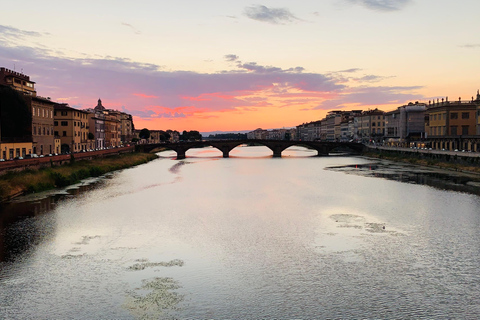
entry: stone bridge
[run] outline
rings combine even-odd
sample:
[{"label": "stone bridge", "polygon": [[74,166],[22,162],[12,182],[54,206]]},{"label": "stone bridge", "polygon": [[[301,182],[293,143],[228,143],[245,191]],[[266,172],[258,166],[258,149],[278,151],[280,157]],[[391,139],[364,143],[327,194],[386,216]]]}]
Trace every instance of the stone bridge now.
[{"label": "stone bridge", "polygon": [[173,143],[148,144],[137,145],[135,150],[142,152],[150,152],[155,149],[162,148],[174,150],[177,154],[177,159],[185,159],[187,151],[192,148],[199,148],[209,146],[216,148],[222,152],[224,158],[229,158],[229,152],[236,147],[243,144],[258,144],[266,146],[273,151],[273,157],[281,157],[282,151],[292,146],[303,146],[309,148],[314,149],[318,152],[318,156],[326,156],[335,149],[338,149],[344,151],[348,150],[352,153],[361,153],[364,149],[364,145],[359,143],[347,142],[304,141],[269,140],[268,140],[246,139],[242,140],[212,140],[185,142]]}]

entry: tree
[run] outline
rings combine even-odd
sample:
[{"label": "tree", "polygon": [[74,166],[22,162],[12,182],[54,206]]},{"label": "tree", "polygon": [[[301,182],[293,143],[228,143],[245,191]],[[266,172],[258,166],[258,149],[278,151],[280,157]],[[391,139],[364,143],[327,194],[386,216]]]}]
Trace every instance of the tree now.
[{"label": "tree", "polygon": [[150,137],[150,131],[146,128],[145,128],[140,131],[139,136],[142,139],[146,139],[147,141]]},{"label": "tree", "polygon": [[32,117],[29,106],[23,95],[11,88],[4,86],[0,86],[0,107],[1,129],[1,136],[8,138],[21,138],[31,136],[31,129]]},{"label": "tree", "polygon": [[95,138],[93,133],[89,132],[88,137],[89,140],[94,140]]}]

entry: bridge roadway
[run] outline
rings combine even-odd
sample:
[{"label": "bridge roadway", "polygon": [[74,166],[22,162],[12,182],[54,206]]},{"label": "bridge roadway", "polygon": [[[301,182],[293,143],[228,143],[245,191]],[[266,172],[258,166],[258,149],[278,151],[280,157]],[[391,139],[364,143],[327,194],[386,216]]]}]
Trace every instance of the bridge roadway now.
[{"label": "bridge roadway", "polygon": [[292,146],[303,146],[314,149],[318,152],[318,156],[327,156],[332,150],[340,148],[343,150],[351,150],[352,153],[360,153],[364,150],[364,145],[360,143],[346,142],[305,141],[268,140],[246,139],[242,140],[211,140],[171,143],[149,144],[137,145],[137,151],[146,152],[150,152],[155,149],[162,148],[173,150],[177,153],[177,159],[185,159],[188,149],[209,146],[216,148],[222,152],[224,158],[228,158],[231,150],[240,145],[245,144],[258,144],[263,145],[269,148],[273,151],[273,157],[281,157],[282,151]]}]

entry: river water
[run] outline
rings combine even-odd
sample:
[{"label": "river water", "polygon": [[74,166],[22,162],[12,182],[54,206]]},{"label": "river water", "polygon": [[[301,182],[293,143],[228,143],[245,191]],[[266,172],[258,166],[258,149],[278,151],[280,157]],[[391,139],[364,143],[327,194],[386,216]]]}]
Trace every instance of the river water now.
[{"label": "river water", "polygon": [[460,319],[478,319],[480,314],[480,202],[478,181],[466,177],[440,178],[428,170],[351,156],[313,157],[316,152],[298,147],[292,147],[283,152],[283,158],[273,158],[266,147],[236,147],[227,160],[213,148],[189,150],[186,160],[175,160],[173,152],[162,152],[157,160],[95,180],[89,180],[65,190],[25,197],[2,207],[0,214],[0,319]]}]

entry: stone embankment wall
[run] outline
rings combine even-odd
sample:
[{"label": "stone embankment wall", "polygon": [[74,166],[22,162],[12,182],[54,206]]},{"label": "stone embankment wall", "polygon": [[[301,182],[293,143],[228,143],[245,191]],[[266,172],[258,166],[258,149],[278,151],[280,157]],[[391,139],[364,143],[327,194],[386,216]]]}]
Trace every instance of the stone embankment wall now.
[{"label": "stone embankment wall", "polygon": [[457,164],[466,165],[480,166],[480,152],[472,152],[450,151],[422,149],[402,148],[391,147],[375,146],[367,146],[366,152],[372,152],[380,154],[391,155],[395,155],[404,157],[408,158],[408,157],[420,159],[433,160],[443,162],[453,163]]},{"label": "stone embankment wall", "polygon": [[0,176],[10,171],[21,171],[27,169],[38,169],[44,167],[58,166],[63,164],[70,163],[72,156],[76,160],[86,160],[124,153],[128,153],[135,152],[135,147],[132,146],[117,148],[87,152],[83,152],[50,156],[46,156],[41,158],[37,158],[17,160],[8,160],[0,163]]}]

